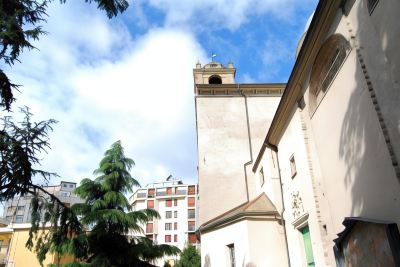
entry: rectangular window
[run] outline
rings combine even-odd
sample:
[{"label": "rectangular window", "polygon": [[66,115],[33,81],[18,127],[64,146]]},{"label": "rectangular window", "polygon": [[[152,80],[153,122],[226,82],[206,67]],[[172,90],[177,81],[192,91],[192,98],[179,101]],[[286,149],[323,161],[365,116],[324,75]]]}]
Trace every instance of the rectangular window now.
[{"label": "rectangular window", "polygon": [[174,222],[174,230],[177,230],[178,224],[177,226],[177,222]]},{"label": "rectangular window", "polygon": [[178,242],[178,238],[176,234],[174,236],[174,242]]},{"label": "rectangular window", "polygon": [[60,191],[60,196],[65,197],[69,197],[70,196],[70,192]]},{"label": "rectangular window", "polygon": [[165,241],[166,243],[170,243],[171,241],[171,235],[165,235]]},{"label": "rectangular window", "polygon": [[259,176],[260,180],[260,186],[263,186],[265,181],[264,173],[263,168],[264,167],[261,167],[259,175],[260,177]]},{"label": "rectangular window", "polygon": [[165,223],[165,230],[170,231],[168,230],[172,230],[172,224],[170,223]]},{"label": "rectangular window", "polygon": [[231,245],[227,245],[229,253],[230,262],[230,266],[233,267],[235,267],[235,249],[234,244],[229,244]]},{"label": "rectangular window", "polygon": [[195,198],[193,197],[188,197],[188,206],[190,207],[194,207],[195,205]]},{"label": "rectangular window", "polygon": [[178,211],[174,211],[174,218],[177,218],[178,216]]},{"label": "rectangular window", "polygon": [[148,189],[148,197],[150,198],[154,198],[155,194],[155,189]]},{"label": "rectangular window", "polygon": [[193,244],[196,243],[197,240],[196,235],[195,233],[189,233],[188,235],[188,239],[189,243]]},{"label": "rectangular window", "polygon": [[15,222],[18,223],[22,223],[23,221],[23,215],[17,215],[15,218]]},{"label": "rectangular window", "polygon": [[153,223],[147,223],[146,228],[146,233],[153,233]]},{"label": "rectangular window", "polygon": [[166,194],[168,195],[172,195],[172,188],[170,187],[169,186],[166,190]]},{"label": "rectangular window", "polygon": [[189,209],[188,212],[188,218],[190,219],[194,219],[195,217],[195,210],[193,209]]},{"label": "rectangular window", "polygon": [[170,199],[168,200],[166,200],[166,207],[172,207],[172,200]]},{"label": "rectangular window", "polygon": [[178,200],[176,199],[174,199],[174,206],[178,206]]},{"label": "rectangular window", "polygon": [[290,158],[290,163],[291,173],[292,179],[295,175],[296,176],[297,173],[295,159],[293,154]]},{"label": "rectangular window", "polygon": [[188,231],[192,231],[191,232],[195,231],[195,222],[193,221],[188,221]]},{"label": "rectangular window", "polygon": [[166,218],[168,219],[172,218],[172,211],[166,211]]},{"label": "rectangular window", "polygon": [[17,210],[20,211],[24,211],[25,207],[26,206],[18,206]]},{"label": "rectangular window", "polygon": [[195,195],[196,192],[195,187],[196,186],[188,186],[188,195]]},{"label": "rectangular window", "polygon": [[153,209],[154,207],[154,200],[148,200],[147,203],[147,208],[149,209]]}]

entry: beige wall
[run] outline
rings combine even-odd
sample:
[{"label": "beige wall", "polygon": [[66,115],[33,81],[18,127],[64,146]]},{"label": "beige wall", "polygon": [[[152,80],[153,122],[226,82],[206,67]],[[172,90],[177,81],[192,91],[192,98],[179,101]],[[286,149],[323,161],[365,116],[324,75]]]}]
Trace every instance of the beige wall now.
[{"label": "beige wall", "polygon": [[[196,96],[196,111],[198,143],[198,164],[200,195],[199,204],[199,225],[247,201],[244,164],[251,160],[246,113],[245,98],[241,96],[235,97],[206,97]],[[254,158],[266,133],[279,101],[280,97],[248,97],[247,100],[253,151]],[[250,165],[247,171],[248,176],[250,197],[255,197],[255,187]]]},{"label": "beige wall", "polygon": [[[29,235],[29,228],[23,228],[19,229],[14,229],[10,245],[8,256],[8,266],[17,267],[38,267],[40,266],[36,253],[29,250],[25,245],[28,239]],[[66,256],[60,258],[54,255],[49,253],[43,263],[43,266],[47,266],[48,264],[55,263],[62,263],[71,262],[74,258]]]}]

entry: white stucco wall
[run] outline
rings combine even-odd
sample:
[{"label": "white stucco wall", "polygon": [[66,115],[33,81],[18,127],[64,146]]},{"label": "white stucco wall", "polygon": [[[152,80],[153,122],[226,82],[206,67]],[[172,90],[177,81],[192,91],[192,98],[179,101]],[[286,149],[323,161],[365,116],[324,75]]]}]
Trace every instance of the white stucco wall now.
[{"label": "white stucco wall", "polygon": [[[279,144],[278,156],[279,162],[285,207],[284,218],[286,222],[286,231],[288,240],[289,252],[292,266],[306,266],[304,247],[300,231],[303,226],[307,225],[309,226],[314,258],[316,266],[326,266],[327,264],[324,258],[324,250],[322,238],[323,234],[318,223],[316,202],[310,173],[304,137],[301,125],[299,110],[297,108]],[[300,226],[294,225],[295,222],[299,217],[308,214],[308,220]],[[293,178],[290,165],[290,158],[294,156],[297,173]],[[298,193],[301,199],[299,203],[299,208],[296,208],[293,203],[296,199],[292,195]],[[296,216],[292,213],[299,212]]]},{"label": "white stucco wall", "polygon": [[259,267],[276,266],[287,266],[287,260],[283,232],[282,227],[275,221],[253,221],[244,220],[210,232],[202,234],[201,246],[202,266],[205,267],[215,266],[222,267],[230,267],[230,262],[229,253],[227,245],[234,244],[235,250],[235,266],[255,266]]},{"label": "white stucco wall", "polygon": [[400,52],[399,48],[400,38],[400,24],[398,21],[398,15],[400,11],[400,2],[396,0],[388,0],[384,1],[379,1],[371,14],[368,13],[366,6],[366,1],[356,1],[353,6],[348,16],[348,20],[351,24],[352,29],[356,36],[356,39],[362,47],[362,54],[374,87],[390,137],[395,145],[393,147],[398,159],[400,158],[400,74]]},{"label": "white stucco wall", "polygon": [[[345,216],[357,216],[400,223],[399,204],[400,187],[394,171],[379,121],[359,62],[357,58],[355,46],[350,53],[312,118],[311,125],[323,177],[325,190],[329,203],[332,220],[332,239],[343,229],[342,222]],[[337,24],[332,26],[331,32],[340,33],[349,39],[347,21],[342,17]],[[377,47],[373,50],[362,52],[373,61],[380,62],[382,54]],[[371,77],[386,76],[385,68],[377,69],[365,63]],[[359,44],[365,49],[378,37],[372,28],[369,31],[369,38]],[[359,18],[364,15],[358,9],[360,2],[356,2],[353,8]],[[381,106],[392,106],[390,102],[381,101]],[[392,98],[396,99],[400,94],[398,90],[396,93],[392,92]],[[379,84],[380,79],[374,82]],[[378,6],[384,1],[379,1]],[[395,108],[392,113],[397,113]],[[368,27],[368,24],[362,26]]]},{"label": "white stucco wall", "polygon": [[[200,194],[199,209],[200,225],[205,222],[247,201],[247,197],[245,179],[244,164],[251,161],[246,114],[245,100],[243,96],[231,97],[197,97],[196,99],[196,107],[198,143],[198,166]],[[247,100],[253,151],[253,157],[255,157],[266,133],[278,104],[280,97],[247,97]],[[249,186],[250,199],[255,197],[255,186],[250,164],[247,171]]]},{"label": "white stucco wall", "polygon": [[[355,1],[348,18],[343,17],[339,9],[336,18],[327,36],[338,32],[350,41],[350,34],[354,34],[351,51],[315,112],[308,112],[309,104],[308,82],[304,85],[305,91],[304,99],[306,104],[303,113],[303,135],[305,128],[308,133],[307,139],[310,144],[306,150],[302,138],[302,131],[300,115],[300,109],[296,107],[278,146],[278,152],[286,210],[284,216],[286,222],[291,262],[293,266],[304,266],[304,251],[299,233],[291,224],[293,220],[290,191],[300,191],[304,209],[309,215],[308,219],[316,266],[335,265],[332,255],[333,240],[343,229],[342,223],[345,217],[359,217],[394,222],[400,225],[399,202],[400,188],[378,118],[356,50],[361,47],[362,56],[378,98],[379,105],[390,133],[391,142],[397,152],[400,147],[400,139],[398,139],[400,91],[396,86],[399,49],[390,48],[398,45],[399,31],[399,24],[391,19],[382,16],[395,16],[398,12],[399,2],[392,5],[381,0],[371,17],[365,11],[364,1]],[[292,154],[295,155],[297,174],[292,180],[289,159]],[[315,183],[314,191],[312,186],[307,160],[311,162]],[[313,203],[312,195],[317,191],[321,193],[318,204]],[[321,219],[327,231],[323,231],[318,223],[317,214]],[[324,254],[328,255],[324,261]]]}]

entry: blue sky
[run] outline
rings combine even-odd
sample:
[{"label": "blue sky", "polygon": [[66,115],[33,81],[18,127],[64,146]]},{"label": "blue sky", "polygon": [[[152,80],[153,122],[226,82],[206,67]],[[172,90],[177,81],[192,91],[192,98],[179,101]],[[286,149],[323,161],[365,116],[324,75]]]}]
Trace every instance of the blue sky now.
[{"label": "blue sky", "polygon": [[129,9],[122,15],[110,20],[93,4],[72,0],[61,6],[57,0],[50,5],[48,23],[43,26],[48,33],[35,43],[38,49],[24,53],[21,57],[22,64],[17,64],[11,69],[6,69],[13,82],[24,85],[14,107],[25,105],[30,106],[37,120],[53,118],[59,121],[50,137],[52,150],[43,155],[43,168],[61,175],[50,183],[55,184],[62,180],[79,182],[83,178],[93,178],[92,172],[97,166],[105,150],[116,140],[121,140],[127,155],[135,160],[136,165],[132,172],[142,185],[166,178],[169,174],[189,182],[197,181],[197,159],[192,69],[197,61],[207,64],[213,51],[217,55],[216,60],[224,64],[232,61],[237,69],[236,81],[243,83],[286,82],[294,63],[295,48],[309,18],[317,4],[316,0],[144,0],[131,1]]}]

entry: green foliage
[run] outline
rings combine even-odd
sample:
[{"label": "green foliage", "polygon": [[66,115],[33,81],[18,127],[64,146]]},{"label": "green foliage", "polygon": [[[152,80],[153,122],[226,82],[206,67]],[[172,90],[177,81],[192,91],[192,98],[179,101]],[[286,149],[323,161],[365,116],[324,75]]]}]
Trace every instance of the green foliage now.
[{"label": "green foliage", "polygon": [[[146,266],[145,261],[150,261],[168,255],[175,255],[180,252],[178,248],[166,245],[156,245],[149,239],[136,235],[143,233],[143,229],[139,226],[160,217],[155,210],[147,209],[133,212],[124,194],[132,191],[132,186],[141,186],[129,173],[134,164],[133,160],[125,157],[120,141],[112,145],[111,149],[107,150],[98,168],[93,173],[98,176],[94,180],[88,179],[82,180],[80,185],[75,192],[86,202],[73,205],[72,209],[79,218],[81,223],[89,232],[70,239],[71,243],[77,242],[77,250],[70,244],[59,243],[62,247],[66,247],[69,249],[53,249],[61,254],[65,252],[74,256],[78,260],[74,264],[70,263],[56,266],[89,266],[104,267],[112,266],[117,267]],[[83,239],[78,242],[76,238]]]},{"label": "green foliage", "polygon": [[178,267],[200,267],[201,265],[201,258],[199,252],[193,245],[189,244],[183,249],[183,250],[180,256],[180,259],[175,266]]},{"label": "green foliage", "polygon": [[[17,196],[32,195],[32,226],[27,243],[28,248],[36,251],[41,262],[45,259],[47,252],[65,253],[71,251],[80,258],[87,254],[87,239],[75,214],[55,196],[43,190],[42,186],[33,182],[34,176],[43,176],[46,182],[55,174],[34,168],[40,164],[40,160],[37,155],[49,149],[48,135],[55,121],[51,120],[35,123],[30,120],[31,114],[26,106],[21,111],[25,115],[24,119],[20,124],[14,123],[12,116],[5,116],[2,120],[2,128],[0,132],[0,201],[4,201]],[[36,49],[31,42],[38,39],[42,35],[47,33],[43,31],[41,24],[46,22],[48,4],[55,0],[0,0],[0,66],[8,65],[12,66],[18,59],[21,53],[25,50]],[[0,108],[10,112],[12,104],[15,100],[14,92],[20,86],[10,81],[6,73],[0,67]],[[113,17],[127,9],[129,3],[125,0],[84,0],[88,3],[95,2],[100,10],[104,10],[109,18]],[[40,226],[51,224],[49,231],[40,231]],[[70,242],[72,232],[74,236],[73,242]],[[62,4],[67,0],[59,0]]]},{"label": "green foliage", "polygon": [[[47,15],[46,11],[48,4],[55,0],[0,0],[0,60],[9,65],[13,65],[17,61],[19,56],[24,49],[35,49],[30,40],[38,40],[39,36],[46,33],[39,24],[45,22]],[[12,92],[20,86],[12,83],[2,69],[0,69],[0,106],[10,111],[12,103],[15,99]],[[128,8],[129,4],[126,0],[84,0],[89,3],[93,2],[97,3],[98,8],[105,11],[108,17],[111,18],[124,11]],[[60,0],[61,3],[65,3],[67,0]]]},{"label": "green foliage", "polygon": [[1,119],[2,123],[2,128],[0,131],[0,201],[5,201],[12,198],[17,195],[23,195],[29,193],[37,189],[32,179],[36,175],[40,175],[47,180],[55,174],[33,168],[41,163],[38,154],[46,151],[49,147],[48,131],[52,131],[52,125],[57,122],[53,120],[43,121],[38,123],[30,121],[32,115],[27,107],[19,109],[24,116],[23,120],[19,123],[15,123],[11,117],[7,116]]}]

